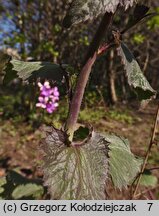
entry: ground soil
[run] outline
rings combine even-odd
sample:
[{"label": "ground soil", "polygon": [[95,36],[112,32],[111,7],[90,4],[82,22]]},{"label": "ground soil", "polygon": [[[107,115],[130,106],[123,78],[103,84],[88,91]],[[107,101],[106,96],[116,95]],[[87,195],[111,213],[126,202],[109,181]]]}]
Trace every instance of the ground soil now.
[{"label": "ground soil", "polygon": [[[42,161],[42,157],[39,150],[40,131],[41,130],[37,129],[33,131],[30,125],[26,123],[15,124],[10,120],[4,120],[0,122],[0,177],[5,176],[8,170],[16,170],[28,178],[42,178],[42,172],[39,168]],[[157,104],[152,103],[154,104],[150,104],[145,108],[139,111],[136,105],[129,106],[125,105],[120,105],[120,111],[127,109],[129,113],[133,120],[131,124],[124,122],[118,121],[108,117],[100,119],[100,121],[95,124],[95,129],[99,131],[109,131],[128,138],[130,142],[132,151],[137,155],[141,157],[144,157],[147,149],[150,142],[152,132],[157,108]],[[144,188],[140,187],[138,199],[159,199],[159,184],[154,188]],[[107,192],[109,195],[109,199],[129,199],[130,189],[121,191],[115,190],[110,185],[107,188]],[[159,142],[158,145],[154,145],[152,149],[147,167],[150,168],[159,167]],[[152,172],[159,178],[159,173],[157,169]],[[159,133],[159,125],[156,134],[156,143],[157,141]],[[142,190],[143,194],[139,194]]]}]

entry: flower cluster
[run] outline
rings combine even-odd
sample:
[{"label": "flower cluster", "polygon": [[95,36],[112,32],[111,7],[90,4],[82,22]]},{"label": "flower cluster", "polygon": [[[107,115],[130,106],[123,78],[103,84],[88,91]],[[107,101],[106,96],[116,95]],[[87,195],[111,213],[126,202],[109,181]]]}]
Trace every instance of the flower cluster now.
[{"label": "flower cluster", "polygon": [[45,80],[44,84],[43,84],[39,82],[38,83],[39,89],[40,87],[40,96],[38,98],[38,104],[37,102],[36,107],[40,107],[47,110],[48,113],[53,113],[56,109],[58,107],[59,93],[57,86],[52,88],[47,80],[46,82]]}]

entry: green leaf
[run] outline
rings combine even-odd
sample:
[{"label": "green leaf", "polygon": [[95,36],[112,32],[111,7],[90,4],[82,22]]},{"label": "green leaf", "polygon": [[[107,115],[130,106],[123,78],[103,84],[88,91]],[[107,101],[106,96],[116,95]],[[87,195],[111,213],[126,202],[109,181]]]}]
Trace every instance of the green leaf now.
[{"label": "green leaf", "polygon": [[50,192],[52,199],[70,199],[74,200],[83,199],[105,199],[105,182],[108,177],[108,170],[110,174],[114,185],[119,188],[125,187],[132,182],[139,171],[141,162],[131,153],[128,141],[123,138],[113,135],[102,135],[98,133],[92,132],[90,136],[82,142],[73,142],[69,148],[66,144],[66,134],[63,132],[52,127],[43,127],[42,132],[43,130],[44,135],[42,143],[42,148],[45,153],[44,164],[43,171],[44,169],[44,181]]},{"label": "green leaf", "polygon": [[141,177],[140,184],[140,185],[148,187],[155,187],[156,186],[158,182],[158,178],[156,176],[152,175],[152,174],[149,170],[145,170]]},{"label": "green leaf", "polygon": [[27,183],[29,184],[24,184],[26,185],[23,184],[16,187],[12,193],[13,200],[14,199],[20,199],[28,197],[32,197],[36,199],[41,198],[44,192],[44,188],[40,185],[38,185],[34,183],[35,184],[31,183]]},{"label": "green leaf", "polygon": [[159,27],[159,7],[155,7],[154,9],[156,13],[156,16],[155,16],[148,20],[147,25],[148,23],[148,27],[150,30],[154,30],[153,31],[158,29]]},{"label": "green leaf", "polygon": [[3,187],[6,183],[6,177],[0,177],[0,195],[3,193],[4,189]]},{"label": "green leaf", "polygon": [[123,42],[120,43],[122,44],[118,47],[117,52],[118,50],[118,55],[120,56],[125,69],[128,80],[129,85],[133,87],[137,93],[140,100],[141,99],[148,99],[157,93],[152,89],[152,88],[147,80],[143,74],[138,63],[135,58],[131,52]]},{"label": "green leaf", "polygon": [[18,173],[14,171],[9,171],[9,172],[5,178],[0,179],[0,199],[20,199],[24,198],[31,199],[40,199],[42,196],[44,192],[44,188],[42,184],[42,181],[38,179],[28,179],[24,177]]},{"label": "green leaf", "polygon": [[44,168],[44,179],[45,183],[49,188],[52,199],[79,200],[83,199],[87,200],[94,199],[105,199],[105,180],[107,176],[107,164],[108,160],[107,155],[107,144],[102,142],[98,143],[98,135],[94,133],[89,141],[84,145],[79,145],[78,143],[74,143],[72,146],[68,147],[65,144],[65,133],[52,127],[47,127],[43,128],[44,136],[42,144],[42,147],[46,154]]},{"label": "green leaf", "polygon": [[117,188],[122,189],[122,187],[125,187],[130,184],[140,170],[141,162],[141,160],[137,159],[133,154],[130,149],[129,143],[128,140],[118,136],[114,135],[106,135],[104,139],[105,139],[105,141],[109,143],[109,148],[110,150],[108,154],[109,156],[109,172],[111,176],[112,180],[114,184]]},{"label": "green leaf", "polygon": [[32,81],[38,78],[42,78],[49,79],[56,81],[61,81],[63,77],[63,71],[60,65],[51,63],[49,62],[26,62],[13,59],[7,64],[7,66],[5,69],[6,75],[5,73],[4,82],[5,84],[9,83],[12,80],[17,77],[21,78],[24,81]]},{"label": "green leaf", "polygon": [[103,14],[106,12],[110,12],[114,13],[116,10],[118,5],[122,6],[126,9],[130,6],[132,6],[135,1],[136,0],[73,0],[70,8],[64,20],[63,24],[65,27],[69,27],[74,24],[79,24],[77,23],[83,22],[89,19],[93,19],[97,17],[99,14]]}]

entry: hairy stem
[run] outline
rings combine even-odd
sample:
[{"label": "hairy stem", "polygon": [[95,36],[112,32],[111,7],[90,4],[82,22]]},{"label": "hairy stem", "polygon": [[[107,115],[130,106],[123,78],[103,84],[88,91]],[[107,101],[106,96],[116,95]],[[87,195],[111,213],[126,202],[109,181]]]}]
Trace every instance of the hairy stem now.
[{"label": "hairy stem", "polygon": [[150,142],[148,148],[144,161],[143,165],[142,166],[141,171],[137,180],[136,186],[133,194],[132,199],[135,198],[138,190],[142,175],[144,171],[149,157],[151,150],[152,147],[155,141],[155,139],[157,128],[158,123],[159,111],[159,107],[158,105],[156,116],[154,125],[152,134]]},{"label": "hairy stem", "polygon": [[79,75],[76,86],[75,90],[70,107],[68,118],[66,124],[65,129],[69,135],[69,140],[72,141],[74,132],[78,117],[82,101],[84,93],[89,77],[92,67],[94,64],[96,60],[97,56],[97,52],[101,41],[107,31],[112,19],[113,15],[112,13],[105,13],[97,31],[91,43],[87,54],[84,63],[84,65]]}]

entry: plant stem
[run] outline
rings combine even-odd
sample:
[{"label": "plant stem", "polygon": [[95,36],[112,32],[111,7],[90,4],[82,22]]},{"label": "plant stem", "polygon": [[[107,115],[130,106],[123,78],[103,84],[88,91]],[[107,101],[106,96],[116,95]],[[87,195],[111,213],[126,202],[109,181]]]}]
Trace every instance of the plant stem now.
[{"label": "plant stem", "polygon": [[102,19],[100,24],[94,37],[90,45],[84,61],[84,65],[85,65],[90,57],[93,57],[94,54],[98,49],[100,45],[101,41],[106,33],[112,20],[113,16],[113,14],[112,13],[108,13],[106,12]]},{"label": "plant stem", "polygon": [[70,107],[69,113],[65,128],[69,136],[69,141],[71,142],[73,139],[74,132],[76,125],[78,117],[80,110],[81,105],[84,93],[89,77],[92,67],[94,64],[96,60],[97,56],[97,52],[101,41],[107,31],[112,19],[113,15],[112,13],[108,13],[106,12],[93,39],[91,43],[87,54],[84,63],[84,65],[79,75],[76,86],[75,90]]},{"label": "plant stem", "polygon": [[159,114],[159,107],[158,105],[156,116],[154,125],[152,134],[150,142],[148,148],[144,161],[143,165],[142,166],[141,171],[137,180],[136,186],[133,194],[132,199],[135,198],[136,195],[138,190],[142,175],[144,171],[149,157],[151,150],[152,147],[154,143],[157,129]]},{"label": "plant stem", "polygon": [[69,134],[69,140],[72,141],[75,128],[78,117],[78,116],[80,109],[84,93],[85,88],[91,71],[91,69],[96,59],[97,55],[95,53],[93,57],[94,58],[90,58],[87,63],[83,68],[78,79],[75,91],[73,97],[70,107],[69,115],[68,118],[66,126],[67,133]]}]

